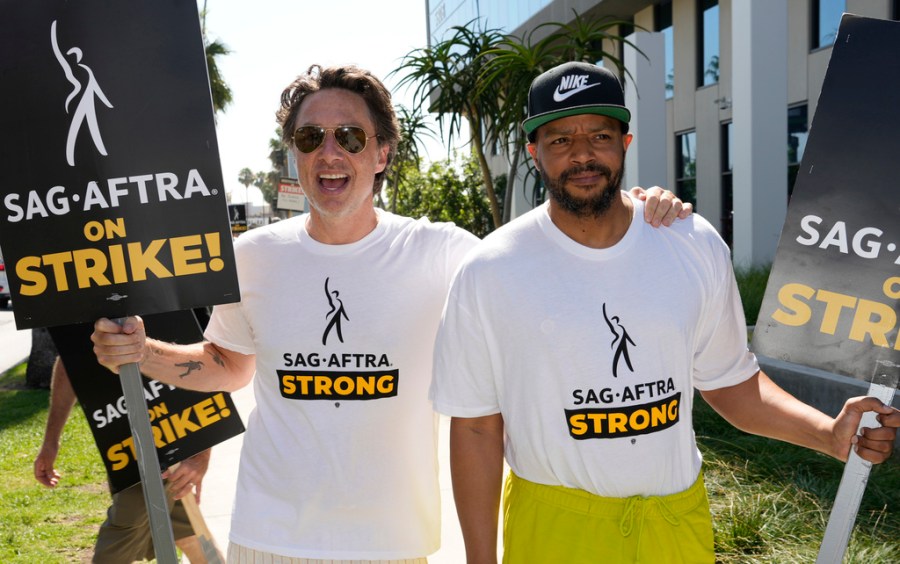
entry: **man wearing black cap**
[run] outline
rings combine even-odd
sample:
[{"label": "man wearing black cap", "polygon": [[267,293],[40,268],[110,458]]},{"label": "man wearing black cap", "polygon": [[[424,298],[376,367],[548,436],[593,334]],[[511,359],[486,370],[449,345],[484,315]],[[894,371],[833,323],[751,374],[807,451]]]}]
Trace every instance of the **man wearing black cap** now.
[{"label": "man wearing black cap", "polygon": [[[900,414],[873,398],[851,398],[835,420],[795,399],[770,381],[747,348],[746,327],[727,247],[709,223],[696,214],[664,230],[649,229],[640,219],[644,205],[620,190],[625,154],[632,137],[620,82],[609,70],[587,63],[567,63],[540,75],[532,84],[524,128],[529,140],[528,148],[548,190],[549,201],[488,236],[467,256],[453,282],[437,339],[431,396],[438,411],[451,416],[451,464],[455,498],[470,564],[496,561],[496,535],[504,452],[511,471],[504,494],[504,562],[714,562],[711,520],[691,418],[694,388],[731,423],[744,430],[812,448],[845,461],[852,447],[865,459],[878,463],[890,456]],[[883,427],[855,433],[864,411],[876,411]]]},{"label": "man wearing black cap", "polygon": [[[234,390],[253,382],[256,404],[243,444],[228,550],[228,562],[421,562],[439,546],[440,523],[436,417],[426,396],[431,377],[433,341],[450,280],[463,256],[474,246],[477,238],[450,224],[403,217],[375,208],[373,199],[387,177],[401,135],[388,90],[371,72],[352,66],[312,67],[283,91],[277,118],[297,163],[301,185],[311,206],[309,213],[242,235],[234,247],[241,286],[241,303],[216,306],[202,343],[179,346],[147,338],[140,318],[128,318],[121,326],[107,319],[97,321],[92,339],[100,363],[116,371],[123,363],[141,362],[142,372],[161,382],[191,389]],[[647,200],[661,204],[655,222],[673,218],[680,207],[658,193]],[[185,375],[184,365],[199,367]]]}]

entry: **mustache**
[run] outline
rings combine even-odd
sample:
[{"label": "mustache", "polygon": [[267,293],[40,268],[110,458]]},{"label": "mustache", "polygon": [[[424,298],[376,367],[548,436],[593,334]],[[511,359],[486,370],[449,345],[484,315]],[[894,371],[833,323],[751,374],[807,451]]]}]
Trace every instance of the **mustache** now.
[{"label": "mustache", "polygon": [[610,168],[600,163],[588,163],[588,164],[571,167],[563,171],[558,178],[558,183],[562,186],[569,180],[571,176],[588,172],[593,173],[597,173],[603,175],[609,180],[612,176],[612,172]]}]

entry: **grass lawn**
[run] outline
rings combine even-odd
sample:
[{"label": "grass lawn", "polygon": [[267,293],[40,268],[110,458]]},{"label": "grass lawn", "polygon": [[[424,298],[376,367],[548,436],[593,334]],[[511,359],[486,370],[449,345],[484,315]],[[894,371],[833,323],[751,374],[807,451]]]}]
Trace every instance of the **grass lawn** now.
[{"label": "grass lawn", "polygon": [[98,525],[104,520],[109,501],[105,471],[81,409],[75,408],[63,434],[62,447],[56,466],[63,476],[58,486],[52,490],[40,485],[33,476],[33,462],[42,441],[49,395],[47,391],[24,389],[24,364],[0,376],[0,563],[60,563],[89,562]]},{"label": "grass lawn", "polygon": [[[694,413],[696,435],[704,458],[704,473],[713,513],[717,560],[724,563],[815,563],[844,466],[842,462],[800,447],[747,434],[732,428],[699,398]],[[895,456],[888,463],[873,467],[845,559],[849,563],[900,563],[900,469]]]},{"label": "grass lawn", "polygon": [[[718,561],[725,563],[807,563],[815,561],[844,465],[825,456],[801,448],[745,434],[727,424],[699,399],[695,411],[696,432],[705,461],[704,474],[712,505]],[[89,561],[97,528],[104,518],[109,501],[104,470],[81,410],[76,408],[65,430],[57,467],[64,475],[55,491],[40,486],[32,476],[32,464],[42,439],[49,392],[24,389],[24,365],[0,376],[0,561],[4,563],[68,563]],[[900,563],[900,465],[893,461],[872,470],[845,562],[872,564]]]}]

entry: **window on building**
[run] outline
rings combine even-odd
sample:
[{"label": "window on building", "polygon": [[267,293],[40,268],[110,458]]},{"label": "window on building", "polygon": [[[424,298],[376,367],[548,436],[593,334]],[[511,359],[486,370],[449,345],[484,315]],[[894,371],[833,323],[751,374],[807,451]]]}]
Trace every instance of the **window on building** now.
[{"label": "window on building", "polygon": [[893,0],[892,4],[891,17],[894,20],[900,20],[900,0]]},{"label": "window on building", "polygon": [[846,0],[813,0],[810,4],[812,9],[811,20],[811,37],[812,43],[811,48],[814,49],[831,46],[836,38],[842,14],[846,11]]},{"label": "window on building", "polygon": [[664,64],[665,72],[665,77],[666,99],[672,98],[674,94],[674,45],[673,22],[672,4],[671,0],[655,5],[654,10],[654,19],[656,32],[663,33],[665,58]]},{"label": "window on building", "polygon": [[732,122],[728,122],[721,125],[721,141],[722,145],[721,156],[721,208],[720,215],[721,235],[730,248],[733,244],[733,149]]},{"label": "window on building", "polygon": [[788,109],[788,196],[790,199],[808,138],[808,106],[804,104],[800,106],[796,106]]},{"label": "window on building", "polygon": [[718,0],[698,0],[698,39],[699,43],[698,54],[698,87],[717,83],[719,76],[719,11]]},{"label": "window on building", "polygon": [[676,135],[676,193],[683,201],[692,203],[696,207],[696,132],[693,131]]}]

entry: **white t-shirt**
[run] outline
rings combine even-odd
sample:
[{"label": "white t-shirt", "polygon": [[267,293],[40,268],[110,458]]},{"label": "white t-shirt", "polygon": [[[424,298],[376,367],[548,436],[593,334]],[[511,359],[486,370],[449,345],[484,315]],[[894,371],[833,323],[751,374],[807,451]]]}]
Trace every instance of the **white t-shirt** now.
[{"label": "white t-shirt", "polygon": [[601,496],[666,495],[686,490],[698,477],[702,459],[695,443],[691,419],[693,388],[707,390],[742,383],[759,369],[755,358],[748,350],[745,322],[727,247],[709,224],[696,214],[667,228],[656,229],[643,222],[643,204],[633,199],[636,209],[629,229],[621,241],[609,249],[590,249],[571,240],[552,223],[545,204],[488,236],[464,262],[452,286],[436,345],[435,372],[431,393],[436,411],[456,417],[475,417],[502,413],[506,430],[505,456],[512,470],[521,477],[537,483],[578,488]]},{"label": "white t-shirt", "polygon": [[462,258],[479,240],[451,224],[408,219],[379,210],[376,230],[352,245],[327,245],[316,242],[307,234],[305,215],[245,233],[235,245],[242,302],[216,307],[205,334],[212,342],[227,349],[256,356],[256,373],[253,382],[257,406],[250,416],[242,450],[230,540],[251,548],[288,556],[327,559],[385,559],[423,557],[439,547],[440,517],[435,415],[427,395],[431,375],[433,343],[450,280]]}]

